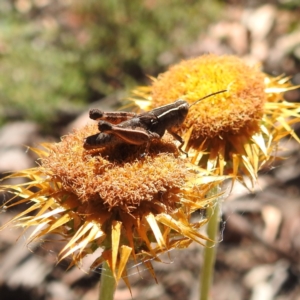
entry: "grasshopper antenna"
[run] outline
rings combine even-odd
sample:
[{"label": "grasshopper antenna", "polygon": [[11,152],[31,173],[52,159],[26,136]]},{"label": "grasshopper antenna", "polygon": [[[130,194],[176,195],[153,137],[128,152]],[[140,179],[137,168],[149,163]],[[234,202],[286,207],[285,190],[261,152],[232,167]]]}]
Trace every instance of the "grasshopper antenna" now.
[{"label": "grasshopper antenna", "polygon": [[215,92],[205,96],[199,99],[190,105],[189,108],[194,105],[198,103],[198,102],[210,97],[221,93],[227,92],[227,90],[220,90],[222,91]]}]

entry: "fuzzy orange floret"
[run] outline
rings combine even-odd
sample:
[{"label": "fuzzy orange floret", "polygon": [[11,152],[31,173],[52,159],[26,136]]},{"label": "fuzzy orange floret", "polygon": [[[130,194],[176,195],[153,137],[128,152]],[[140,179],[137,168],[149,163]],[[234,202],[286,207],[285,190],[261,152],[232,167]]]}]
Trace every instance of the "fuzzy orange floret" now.
[{"label": "fuzzy orange floret", "polygon": [[178,153],[176,148],[172,143],[160,140],[152,143],[148,155],[144,154],[145,147],[138,147],[124,144],[116,146],[112,151],[105,148],[97,150],[84,150],[82,145],[84,137],[86,137],[97,132],[96,126],[93,125],[64,137],[61,142],[51,146],[51,150],[48,156],[42,159],[42,167],[45,173],[50,176],[50,180],[59,182],[62,190],[73,193],[79,198],[82,203],[89,201],[90,205],[105,205],[108,210],[115,208],[125,211],[135,211],[141,204],[141,202],[155,203],[155,201],[160,201],[167,205],[174,206],[173,201],[178,201],[179,197],[174,197],[180,187],[184,184],[186,173],[184,165],[184,161],[175,157]]},{"label": "fuzzy orange floret", "polygon": [[191,103],[211,93],[227,89],[228,91],[204,100],[191,107],[188,115],[181,129],[182,133],[193,125],[193,131],[190,139],[193,140],[221,136],[226,133],[237,134],[246,128],[250,128],[251,131],[258,129],[258,123],[261,119],[266,98],[264,91],[264,74],[255,67],[248,66],[239,58],[232,56],[218,56],[210,54],[201,56],[197,58],[184,61],[172,67],[166,72],[162,74],[152,83],[151,94],[152,99],[151,106],[156,107],[172,102],[180,97]]}]

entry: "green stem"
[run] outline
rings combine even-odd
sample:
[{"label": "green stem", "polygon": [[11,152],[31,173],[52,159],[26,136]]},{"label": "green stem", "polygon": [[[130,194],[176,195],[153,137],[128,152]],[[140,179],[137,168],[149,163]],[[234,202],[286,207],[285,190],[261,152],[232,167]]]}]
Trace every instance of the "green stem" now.
[{"label": "green stem", "polygon": [[104,262],[102,266],[101,280],[100,285],[99,300],[113,300],[114,296],[115,289],[116,287],[116,283],[113,275],[110,268],[106,262]]},{"label": "green stem", "polygon": [[[207,241],[206,246],[204,250],[204,259],[200,281],[200,300],[210,300],[209,294],[211,286],[213,281],[213,277],[215,262],[217,247],[216,240],[219,233],[219,223],[220,199],[218,198],[215,206],[208,208],[207,212],[209,220],[207,228],[208,238],[215,242]],[[218,187],[212,190],[210,194],[217,193],[218,191]]]}]

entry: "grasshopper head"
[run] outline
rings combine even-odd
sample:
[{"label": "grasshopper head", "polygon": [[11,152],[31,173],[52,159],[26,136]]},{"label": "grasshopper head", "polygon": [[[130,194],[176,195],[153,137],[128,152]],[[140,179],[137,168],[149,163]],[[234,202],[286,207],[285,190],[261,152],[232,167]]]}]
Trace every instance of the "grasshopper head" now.
[{"label": "grasshopper head", "polygon": [[170,112],[170,119],[168,129],[177,128],[181,126],[185,119],[188,113],[189,109],[189,104],[184,100],[180,99],[175,102],[177,108]]}]

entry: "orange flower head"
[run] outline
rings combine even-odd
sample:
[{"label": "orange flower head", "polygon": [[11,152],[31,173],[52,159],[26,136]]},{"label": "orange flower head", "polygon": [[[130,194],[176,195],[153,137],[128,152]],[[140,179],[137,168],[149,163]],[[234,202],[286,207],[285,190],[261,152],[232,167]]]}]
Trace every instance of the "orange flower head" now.
[{"label": "orange flower head", "polygon": [[[98,248],[102,248],[102,253],[90,267],[95,268],[106,260],[117,282],[122,277],[129,286],[126,274],[126,265],[128,260],[141,261],[151,270],[151,259],[157,259],[160,254],[174,248],[186,247],[193,241],[200,243],[206,238],[198,232],[198,228],[204,224],[206,220],[195,223],[189,223],[192,211],[212,205],[214,197],[206,198],[208,191],[224,179],[204,176],[208,174],[193,167],[184,159],[180,157],[177,147],[168,135],[162,140],[157,140],[148,145],[136,146],[123,143],[86,151],[83,147],[83,139],[98,132],[96,125],[89,125],[64,137],[60,143],[43,145],[47,150],[34,150],[40,155],[41,166],[14,174],[12,177],[26,177],[30,181],[20,185],[4,187],[22,199],[15,204],[31,201],[32,205],[13,219],[10,224],[26,228],[37,226],[28,243],[50,233],[62,235],[67,243],[59,255],[60,260],[71,255],[74,264],[79,264],[84,256],[93,252]],[[32,211],[37,211],[36,215],[32,215]]]},{"label": "orange flower head", "polygon": [[[286,135],[290,134],[298,140],[289,124],[299,122],[299,104],[291,104],[283,101],[283,92],[297,87],[291,86],[286,78],[272,78],[259,70],[257,66],[249,66],[239,58],[228,55],[220,56],[210,54],[187,60],[173,66],[166,72],[159,75],[157,79],[153,79],[152,86],[139,88],[133,92],[140,98],[134,100],[142,109],[149,110],[173,102],[179,98],[187,101],[191,106],[186,119],[176,133],[185,140],[185,149],[188,153],[191,162],[217,174],[230,174],[244,182],[244,176],[249,177],[254,185],[258,170],[277,155],[273,152],[277,149],[279,139]],[[227,92],[217,94],[195,103],[199,99],[222,90]],[[294,120],[287,120],[290,116]]]},{"label": "orange flower head", "polygon": [[153,83],[151,90],[151,96],[152,98],[151,107],[156,107],[174,101],[174,99],[183,98],[191,104],[203,97],[217,91],[227,89],[226,93],[220,94],[204,100],[192,106],[186,119],[181,129],[181,133],[186,131],[193,126],[193,129],[189,140],[189,144],[194,147],[198,147],[203,139],[211,139],[217,137],[222,137],[228,134],[236,135],[242,132],[248,131],[252,133],[257,130],[263,113],[263,109],[266,98],[264,91],[264,74],[260,72],[257,68],[248,66],[241,60],[233,56],[225,56],[205,55],[201,57],[185,61],[170,68],[170,70],[162,74]]}]

